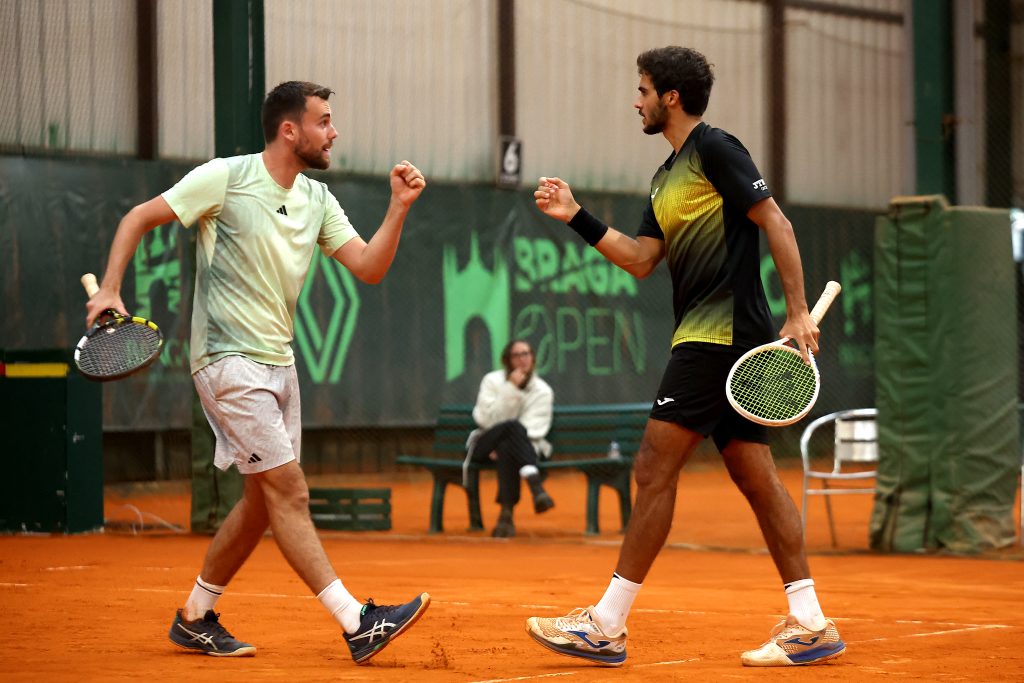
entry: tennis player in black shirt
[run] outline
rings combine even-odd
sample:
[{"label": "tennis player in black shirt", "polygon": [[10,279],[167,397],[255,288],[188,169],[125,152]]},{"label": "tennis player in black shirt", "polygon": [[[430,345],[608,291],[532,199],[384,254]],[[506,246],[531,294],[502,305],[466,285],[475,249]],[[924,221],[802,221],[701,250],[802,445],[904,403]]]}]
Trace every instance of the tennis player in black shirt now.
[{"label": "tennis player in black shirt", "polygon": [[846,650],[834,623],[823,616],[805,554],[800,518],[796,506],[777,475],[765,428],[740,417],[726,400],[725,383],[729,368],[745,351],[774,339],[770,312],[760,279],[759,234],[764,232],[784,291],[787,318],[777,336],[793,339],[805,357],[818,349],[819,330],[808,313],[799,253],[792,226],[780,210],[746,149],[735,137],[702,121],[715,77],[704,56],[691,49],[673,46],[646,51],[637,58],[640,79],[636,103],[646,134],[664,134],[673,151],[652,178],[650,199],[635,239],[604,224],[576,202],[568,184],[560,178],[541,178],[534,195],[538,208],[548,216],[564,222],[614,264],[638,278],[645,278],[665,259],[671,272],[675,321],[671,356],[656,396],[635,463],[636,503],[609,588],[597,604],[557,618],[530,617],[526,630],[540,644],[559,653],[617,667],[626,660],[626,621],[630,608],[671,527],[679,473],[700,440],[712,437],[735,484],[748,500],[782,580],[788,602],[788,617],[775,626],[764,645],[741,654],[744,666],[785,666],[813,664],[835,659]]}]

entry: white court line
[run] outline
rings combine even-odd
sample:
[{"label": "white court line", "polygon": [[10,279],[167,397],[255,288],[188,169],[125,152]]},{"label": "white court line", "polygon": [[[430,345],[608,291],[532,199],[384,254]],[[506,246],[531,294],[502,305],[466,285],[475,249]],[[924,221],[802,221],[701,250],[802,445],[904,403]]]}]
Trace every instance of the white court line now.
[{"label": "white court line", "polygon": [[[292,599],[312,599],[316,596],[308,595],[298,595],[267,593],[254,593],[231,591],[230,595],[235,596],[259,598]],[[168,593],[179,594],[185,592],[185,589],[153,588],[135,588],[134,590],[138,592],[163,593]]]},{"label": "white court line", "polygon": [[26,583],[13,583],[1,582],[0,587],[27,587],[33,585]]},{"label": "white court line", "polygon": [[62,571],[81,570],[94,568],[93,566],[83,565],[76,566],[62,566],[44,567],[43,570],[46,571]]},{"label": "white court line", "polygon": [[630,668],[637,668],[683,664],[700,661],[700,658],[689,658],[691,659],[679,660],[674,660],[650,663],[632,665]]},{"label": "white court line", "polygon": [[576,675],[580,671],[572,671],[568,672],[562,672],[541,674],[526,676],[508,678],[490,679],[471,682],[474,683],[506,683],[514,681],[537,680],[537,679],[558,677],[571,676]]},{"label": "white court line", "polygon": [[908,634],[888,637],[884,637],[854,641],[849,641],[850,644],[855,644],[894,640],[902,638],[911,638],[926,637],[985,630],[1013,628],[1012,626],[999,624],[992,624],[988,625],[967,625],[963,628],[945,630],[941,631]]},{"label": "white court line", "polygon": [[[519,681],[534,680],[553,677],[572,676],[591,671],[589,668],[586,670],[579,670],[566,672],[550,673],[507,678],[491,679],[479,681],[475,681],[472,683],[509,683],[515,681]],[[690,663],[700,661],[700,658],[691,658],[683,660],[675,660],[631,665],[631,669],[659,666],[665,666]]]}]

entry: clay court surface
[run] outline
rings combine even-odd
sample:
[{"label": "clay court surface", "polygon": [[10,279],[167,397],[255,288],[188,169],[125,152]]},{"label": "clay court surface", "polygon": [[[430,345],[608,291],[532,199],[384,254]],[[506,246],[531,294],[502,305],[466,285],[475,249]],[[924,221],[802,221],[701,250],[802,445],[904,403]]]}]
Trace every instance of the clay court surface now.
[{"label": "clay court surface", "polygon": [[[627,663],[620,669],[601,668],[551,653],[534,644],[523,632],[523,620],[534,614],[554,616],[598,600],[611,576],[620,539],[611,494],[602,499],[602,535],[584,537],[583,475],[554,476],[548,485],[558,507],[538,517],[525,504],[518,512],[519,537],[507,541],[464,532],[468,519],[461,490],[450,490],[445,535],[426,534],[430,479],[414,474],[318,479],[318,485],[393,487],[393,531],[381,533],[321,532],[325,546],[346,585],[357,596],[398,603],[427,590],[434,600],[420,622],[364,667],[352,663],[338,629],[290,569],[268,536],[216,606],[233,634],[259,647],[256,658],[220,659],[179,651],[165,637],[175,608],[184,602],[210,537],[163,531],[153,516],[187,528],[189,502],[186,484],[107,489],[107,519],[127,523],[143,511],[146,528],[133,536],[122,523],[104,533],[70,536],[0,536],[0,595],[4,643],[0,650],[0,679],[41,681],[118,680],[149,681],[500,681],[825,680],[1024,681],[1024,554],[1019,545],[983,558],[878,555],[867,550],[868,495],[838,499],[839,550],[831,548],[821,500],[813,501],[809,539],[812,569],[826,613],[835,619],[849,650],[833,665],[768,670],[744,669],[738,652],[758,645],[786,607],[781,587],[748,509],[721,468],[698,467],[684,473],[674,529],[633,609]],[[786,469],[783,476],[795,497],[799,493],[799,472]],[[493,500],[494,480],[485,480],[484,501]],[[495,507],[484,505],[485,524],[493,523]]]}]

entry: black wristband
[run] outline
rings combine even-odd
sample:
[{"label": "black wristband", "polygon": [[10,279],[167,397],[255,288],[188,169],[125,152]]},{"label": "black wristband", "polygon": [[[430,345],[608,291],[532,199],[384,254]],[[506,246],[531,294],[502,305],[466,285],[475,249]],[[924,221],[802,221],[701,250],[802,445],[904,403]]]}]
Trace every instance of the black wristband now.
[{"label": "black wristband", "polygon": [[588,212],[585,208],[581,207],[580,209],[567,224],[576,232],[591,246],[595,246],[604,237],[609,227]]}]

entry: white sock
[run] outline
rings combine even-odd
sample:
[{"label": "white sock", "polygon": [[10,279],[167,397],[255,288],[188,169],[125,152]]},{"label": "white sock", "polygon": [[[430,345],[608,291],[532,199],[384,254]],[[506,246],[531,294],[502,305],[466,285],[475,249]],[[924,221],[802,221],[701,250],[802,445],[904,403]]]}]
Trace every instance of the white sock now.
[{"label": "white sock", "polygon": [[207,611],[213,610],[216,603],[226,587],[212,584],[203,580],[199,575],[183,610],[183,618],[187,621],[193,621],[204,617]]},{"label": "white sock", "polygon": [[827,624],[815,593],[813,579],[802,579],[785,585],[785,591],[789,604],[789,612],[794,615],[799,623],[810,630],[817,631],[824,629]]},{"label": "white sock", "polygon": [[316,597],[332,615],[347,634],[352,634],[359,630],[362,604],[350,594],[339,579],[335,579]]},{"label": "white sock", "polygon": [[539,474],[539,469],[534,465],[525,465],[520,468],[519,473],[521,477],[525,479],[533,475]]},{"label": "white sock", "polygon": [[614,573],[612,579],[604,595],[594,608],[592,616],[596,618],[606,635],[618,635],[625,626],[629,612],[642,584],[632,582]]}]

